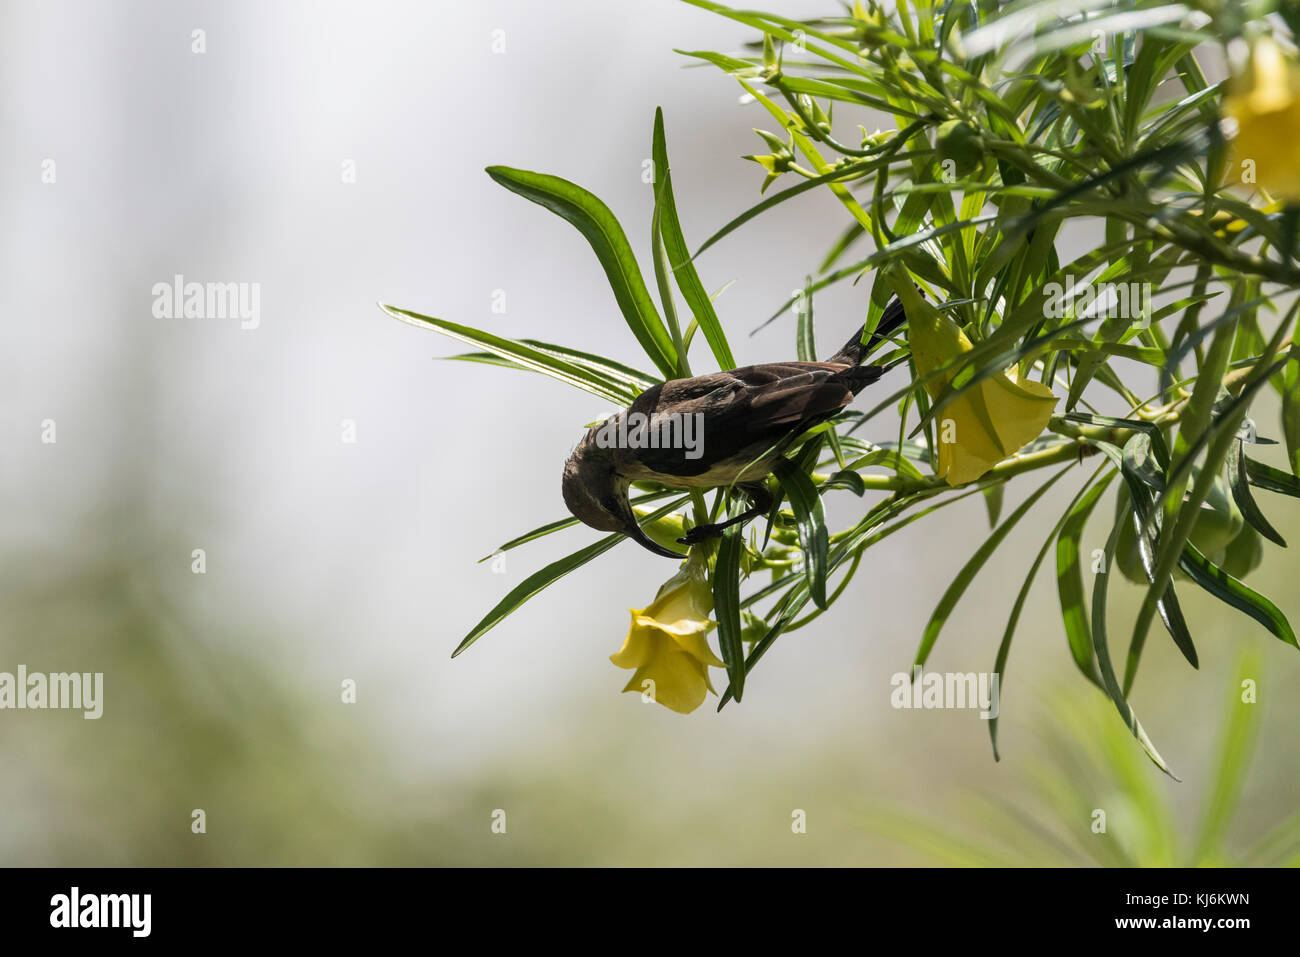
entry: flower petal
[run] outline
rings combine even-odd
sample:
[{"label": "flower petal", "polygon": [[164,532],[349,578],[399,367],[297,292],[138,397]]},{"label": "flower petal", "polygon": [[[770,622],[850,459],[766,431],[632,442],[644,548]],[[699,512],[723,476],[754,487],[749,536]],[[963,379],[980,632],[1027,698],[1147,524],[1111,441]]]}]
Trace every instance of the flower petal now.
[{"label": "flower petal", "polygon": [[936,474],[953,486],[976,480],[1005,457],[1002,449],[976,412],[975,402],[979,397],[980,386],[948,405],[941,413],[936,432],[939,456]]},{"label": "flower petal", "polygon": [[[678,713],[687,714],[697,709],[711,689],[705,668],[690,655],[675,648],[662,648],[655,655],[649,665],[638,669],[623,690],[627,692],[650,693],[656,702]],[[648,680],[654,683],[649,687],[643,683]]]},{"label": "flower petal", "polygon": [[679,648],[703,664],[718,667],[725,667],[725,663],[712,652],[704,632],[679,635],[674,635],[675,642]]},{"label": "flower petal", "polygon": [[1013,373],[993,376],[986,380],[987,386],[981,393],[1001,446],[1006,455],[1014,454],[1042,433],[1058,401],[1052,390],[1041,383],[1028,380],[1020,382]]},{"label": "flower petal", "polygon": [[657,638],[653,630],[637,626],[637,613],[633,611],[633,623],[619,651],[610,656],[611,662],[618,667],[628,669],[640,668],[648,663],[654,655]]}]

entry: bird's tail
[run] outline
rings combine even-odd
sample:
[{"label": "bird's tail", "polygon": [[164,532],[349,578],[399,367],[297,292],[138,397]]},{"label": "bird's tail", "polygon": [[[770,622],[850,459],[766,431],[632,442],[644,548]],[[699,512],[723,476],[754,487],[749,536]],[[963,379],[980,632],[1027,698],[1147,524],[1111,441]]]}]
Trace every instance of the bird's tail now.
[{"label": "bird's tail", "polygon": [[844,346],[840,351],[826,361],[834,363],[841,363],[857,366],[878,344],[889,336],[907,320],[901,300],[893,296],[886,307],[874,331],[865,345],[862,341],[864,330],[859,330]]}]

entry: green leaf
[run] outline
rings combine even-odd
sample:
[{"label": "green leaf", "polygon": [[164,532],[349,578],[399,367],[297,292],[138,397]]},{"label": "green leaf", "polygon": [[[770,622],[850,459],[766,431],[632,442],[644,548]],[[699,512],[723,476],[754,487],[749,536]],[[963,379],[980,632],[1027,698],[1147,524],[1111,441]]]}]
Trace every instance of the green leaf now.
[{"label": "green leaf", "polygon": [[[1238,320],[1244,314],[1256,309],[1267,300],[1256,298],[1234,304],[1222,314],[1210,322],[1200,326],[1175,347],[1169,350],[1165,365],[1165,374],[1172,377],[1177,368],[1191,350],[1199,345],[1213,333],[1221,327]],[[1232,343],[1232,329],[1228,329],[1226,348],[1230,351]],[[1200,371],[1212,376],[1214,369],[1208,368]],[[1219,377],[1208,381],[1221,382],[1222,371],[1219,371]],[[1225,351],[1223,364],[1226,367],[1228,353]]]},{"label": "green leaf", "polygon": [[1009,8],[1001,15],[985,21],[979,28],[971,32],[962,41],[962,52],[967,57],[974,57],[997,50],[1013,43],[1031,38],[1042,24],[1056,24],[1059,19],[1086,11],[1110,5],[1111,0],[1047,0],[1047,2],[1029,3]]},{"label": "green leaf", "polygon": [[829,489],[840,488],[847,489],[860,498],[865,493],[866,489],[864,481],[859,473],[850,469],[845,469],[836,472],[819,486],[819,492],[824,492]]},{"label": "green leaf", "polygon": [[807,277],[805,282],[802,299],[796,310],[796,349],[798,361],[809,362],[817,362],[817,357],[814,330],[814,318],[812,294],[812,282],[811,277]]},{"label": "green leaf", "polygon": [[[594,380],[625,397],[620,404],[627,405],[642,392],[663,380],[607,359],[564,347],[531,339],[520,339],[518,343],[563,360],[590,372]],[[473,352],[443,357],[444,361],[461,361],[479,363],[530,372],[535,371],[515,361],[489,352]]]},{"label": "green leaf", "polygon": [[[490,554],[480,558],[476,565],[490,560],[497,555],[546,536],[579,524],[579,519],[570,517],[545,524],[520,535],[502,544]],[[634,506],[662,499],[676,493],[677,490],[652,492],[630,498],[630,503]],[[687,501],[687,497],[680,497],[676,500],[679,505]]]},{"label": "green leaf", "polygon": [[491,166],[486,171],[496,182],[557,214],[575,226],[589,242],[602,266],[623,316],[645,352],[664,375],[670,379],[676,375],[677,358],[670,336],[652,301],[634,254],[618,220],[605,204],[590,192],[560,177],[501,166]]},{"label": "green leaf", "polygon": [[[1180,3],[1175,3],[1141,9],[1127,9],[1111,15],[1105,14],[1066,26],[1054,25],[1045,32],[1034,36],[1031,41],[1034,54],[1039,55],[1089,41],[1098,33],[1110,34],[1145,31],[1180,21],[1188,14],[1188,8]],[[1109,0],[1103,5],[1110,6]]]},{"label": "green leaf", "polygon": [[[996,655],[993,673],[998,675],[999,703],[1002,699],[1005,686],[1005,671],[1009,656],[1010,647],[1023,609],[1039,569],[1049,549],[1067,522],[1071,519],[1082,500],[1091,493],[1093,504],[1114,475],[1113,471],[1102,480],[1099,487],[1092,485],[1100,469],[1079,490],[1036,554],[1014,603]],[[995,760],[1000,760],[997,735],[999,714],[993,714],[989,719],[989,732]],[[1091,667],[1091,648],[1089,647],[1087,660]],[[1087,676],[1099,683],[1091,674]]]},{"label": "green leaf", "polygon": [[663,208],[662,198],[664,188],[668,185],[666,177],[656,183],[650,234],[654,275],[665,319],[677,358],[675,378],[690,378],[692,374],[690,370],[687,348],[682,334],[674,297],[668,275],[667,252],[664,245],[661,225]]},{"label": "green leaf", "polygon": [[1257,487],[1270,491],[1295,497],[1300,497],[1300,479],[1287,473],[1245,456],[1245,464],[1250,482]]},{"label": "green leaf", "polygon": [[[1149,583],[1154,584],[1160,514],[1155,504],[1165,487],[1164,473],[1156,466],[1169,461],[1162,438],[1152,438],[1159,433],[1142,432],[1129,439],[1122,451],[1109,443],[1097,443],[1099,448],[1119,465],[1128,487],[1127,507],[1132,511],[1127,520],[1133,523],[1143,569]],[[1199,659],[1171,578],[1167,578],[1162,593],[1153,606],[1174,643],[1192,667],[1198,667]],[[1131,693],[1147,636],[1147,626],[1134,630],[1127,658],[1124,685],[1125,694]],[[1122,515],[1115,525],[1120,528],[1125,520]]]},{"label": "green leaf", "polygon": [[829,539],[820,497],[808,476],[787,458],[780,458],[773,470],[793,508],[799,528],[809,590],[815,604],[820,608],[827,608],[826,587],[828,548]]},{"label": "green leaf", "polygon": [[380,308],[392,317],[412,325],[432,328],[452,338],[476,346],[526,369],[546,375],[621,406],[627,406],[635,397],[627,389],[594,370],[520,342],[495,335],[484,331],[380,303]]},{"label": "green leaf", "polygon": [[733,57],[710,51],[692,51],[677,49],[673,51],[684,56],[701,59],[718,67],[728,74],[747,76],[756,78],[761,77],[764,71],[761,65],[751,61]]},{"label": "green leaf", "polygon": [[[456,657],[536,594],[555,582],[609,550],[627,537],[621,533],[613,533],[586,547],[547,565],[527,578],[512,590],[480,620],[454,650],[452,657]],[[673,501],[647,516],[645,522],[652,522],[678,508],[687,499],[683,497]]]},{"label": "green leaf", "polygon": [[[1272,602],[1210,562],[1191,542],[1185,539],[1178,557],[1177,566],[1202,588],[1226,603],[1253,618],[1283,642],[1299,647],[1295,634],[1286,617]],[[1154,563],[1150,556],[1151,542],[1148,533],[1153,524],[1160,539],[1165,539],[1155,501],[1148,493],[1145,485],[1125,466],[1125,473],[1137,513],[1135,518],[1141,538],[1143,563],[1149,580],[1154,580]],[[1187,656],[1191,637],[1186,635],[1186,625],[1173,597],[1173,587],[1171,578],[1164,597],[1168,612],[1161,610],[1166,625],[1178,646]],[[1126,687],[1130,685],[1136,667],[1134,659],[1140,652],[1145,627],[1135,630]],[[1114,458],[1114,448],[1107,443],[1098,443],[1102,450]],[[1130,440],[1131,445],[1144,435]],[[1194,657],[1188,657],[1195,667]]]},{"label": "green leaf", "polygon": [[1163,771],[1171,777],[1179,781],[1154,746],[1128,702],[1119,684],[1110,659],[1106,628],[1106,595],[1110,571],[1115,565],[1115,548],[1122,526],[1116,522],[1106,545],[1107,563],[1095,576],[1092,601],[1093,647],[1100,670],[1104,688],[1111,698],[1124,722],[1150,759]]},{"label": "green leaf", "polygon": [[1001,483],[990,486],[984,490],[984,499],[990,528],[994,528],[999,520],[1003,505],[1005,485]]},{"label": "green leaf", "polygon": [[579,524],[578,518],[567,518],[545,524],[512,539],[498,547],[494,552],[479,559],[477,565],[490,560],[499,554],[554,533]]},{"label": "green leaf", "polygon": [[[742,624],[739,591],[741,556],[744,551],[742,525],[736,524],[724,529],[718,549],[713,581],[713,593],[720,649],[726,665],[732,695],[738,703],[742,697],[745,674],[745,658],[742,640]],[[733,511],[738,509],[739,505],[733,505]]]},{"label": "green leaf", "polygon": [[[1227,455],[1250,396],[1245,390],[1216,417],[1216,400],[1235,336],[1236,320],[1219,327],[1209,349],[1190,398],[1182,410],[1173,461],[1163,476],[1165,487],[1153,501],[1153,515],[1143,514],[1144,538],[1147,530],[1160,529],[1158,545],[1147,573],[1151,581],[1135,619],[1132,646],[1140,648],[1159,600],[1172,592],[1172,573],[1195,522]],[[1186,487],[1194,458],[1201,446],[1208,446],[1204,460],[1190,490]],[[1145,512],[1145,501],[1134,487],[1134,504]],[[1128,443],[1134,445],[1140,437],[1136,437]]]},{"label": "green leaf", "polygon": [[[890,442],[867,452],[849,463],[847,467],[855,471],[872,466],[881,465],[904,477],[920,482],[924,480],[924,473],[895,449],[895,443]],[[840,441],[846,443],[855,441],[841,435]],[[921,456],[926,455],[926,450],[918,448]]]},{"label": "green leaf", "polygon": [[1228,459],[1227,470],[1231,492],[1238,508],[1247,522],[1264,537],[1282,547],[1287,547],[1286,541],[1262,513],[1251,492],[1244,451],[1244,442],[1239,436],[1233,443]]},{"label": "green leaf", "polygon": [[[741,226],[770,209],[796,196],[822,185],[854,178],[880,165],[879,160],[844,165],[824,174],[804,180],[793,186],[772,194],[732,219],[703,242],[695,252],[691,259],[699,258],[701,254]],[[855,224],[858,230],[862,229],[860,222]]]},{"label": "green leaf", "polygon": [[[820,57],[838,65],[846,70],[856,72],[857,64],[857,48],[847,40],[817,29],[814,25],[770,14],[736,10],[709,0],[683,0],[689,4],[713,12],[751,27],[786,43],[799,43],[808,54]],[[832,50],[813,42],[808,38],[817,38],[844,52],[845,56],[838,55]],[[803,38],[798,37],[793,30],[805,34]]]},{"label": "green leaf", "polygon": [[1068,514],[1057,539],[1056,552],[1057,587],[1063,622],[1071,655],[1078,669],[1088,680],[1102,688],[1102,683],[1096,667],[1093,649],[1093,640],[1086,607],[1080,548],[1083,532],[1099,499],[1117,473],[1113,470],[1076,502]]},{"label": "green leaf", "polygon": [[635,395],[663,381],[662,379],[608,358],[568,347],[531,339],[522,339],[517,341],[542,351],[550,353],[601,374],[623,385]]},{"label": "green leaf", "polygon": [[865,231],[861,224],[854,220],[844,231],[827,252],[817,269],[817,273],[824,273],[831,269],[858,238],[864,235]]},{"label": "green leaf", "polygon": [[[912,494],[901,499],[891,499],[876,506],[831,552],[829,571],[834,573],[844,561],[851,561],[864,550],[938,509],[957,503],[979,492],[978,487],[962,490],[883,529],[876,531],[877,526],[899,515],[913,504],[926,498],[942,494],[948,490],[936,488]],[[750,674],[759,660],[796,618],[809,599],[807,578],[800,575],[802,580],[796,582],[767,617],[777,619],[763,636],[754,643],[746,660],[746,674]],[[795,581],[795,574],[783,578],[778,585],[769,586],[759,592],[770,593]],[[732,697],[728,688],[723,694],[718,707],[719,712]],[[747,599],[741,604],[747,606],[751,600]]]},{"label": "green leaf", "polygon": [[1281,417],[1283,433],[1289,462],[1294,476],[1300,479],[1300,344],[1293,343],[1289,348],[1287,361],[1281,374],[1283,388]]},{"label": "green leaf", "polygon": [[736,367],[736,362],[709,296],[698,275],[683,234],[672,188],[671,174],[666,149],[662,109],[656,108],[652,149],[653,165],[660,205],[660,222],[663,241],[668,254],[672,271],[678,285],[721,369],[728,370]]},{"label": "green leaf", "polygon": [[1265,627],[1273,635],[1285,643],[1300,648],[1297,638],[1286,616],[1268,599],[1247,586],[1208,560],[1195,546],[1187,542],[1178,562],[1179,567],[1201,587],[1229,605],[1242,611]]},{"label": "green leaf", "polygon": [[[795,585],[787,594],[780,615],[763,636],[755,642],[744,664],[744,670],[747,675],[757,662],[781,634],[795,619],[808,600],[806,581]],[[716,710],[720,712],[725,705],[736,696],[730,686],[723,692]]]},{"label": "green leaf", "polygon": [[914,660],[914,665],[923,667],[939,635],[956,605],[975,576],[1009,533],[1020,520],[1055,483],[1073,468],[1073,463],[1058,472],[1039,487],[993,532],[967,562],[942,596],[925,629]]}]

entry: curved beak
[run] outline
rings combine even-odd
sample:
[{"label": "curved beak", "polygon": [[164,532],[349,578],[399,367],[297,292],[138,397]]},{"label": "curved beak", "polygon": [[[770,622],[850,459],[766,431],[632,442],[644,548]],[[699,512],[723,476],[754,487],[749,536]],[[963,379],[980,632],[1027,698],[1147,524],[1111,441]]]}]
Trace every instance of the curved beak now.
[{"label": "curved beak", "polygon": [[618,509],[623,526],[622,530],[625,535],[650,551],[658,555],[675,559],[679,561],[687,557],[687,552],[678,552],[659,544],[652,539],[643,531],[627,497],[627,487],[622,487],[618,496]]},{"label": "curved beak", "polygon": [[648,550],[656,554],[681,561],[687,557],[687,552],[677,552],[663,546],[649,538],[634,520],[630,528],[625,530],[625,534]]}]

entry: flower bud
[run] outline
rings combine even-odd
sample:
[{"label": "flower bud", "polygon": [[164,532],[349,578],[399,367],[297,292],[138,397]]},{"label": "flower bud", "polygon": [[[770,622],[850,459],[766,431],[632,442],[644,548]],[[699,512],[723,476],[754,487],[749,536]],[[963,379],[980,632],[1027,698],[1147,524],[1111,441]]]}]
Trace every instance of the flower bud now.
[{"label": "flower bud", "polygon": [[950,159],[954,162],[957,173],[964,175],[978,168],[983,159],[984,151],[979,134],[974,128],[964,121],[953,119],[939,125],[936,136],[936,151],[940,160]]}]

